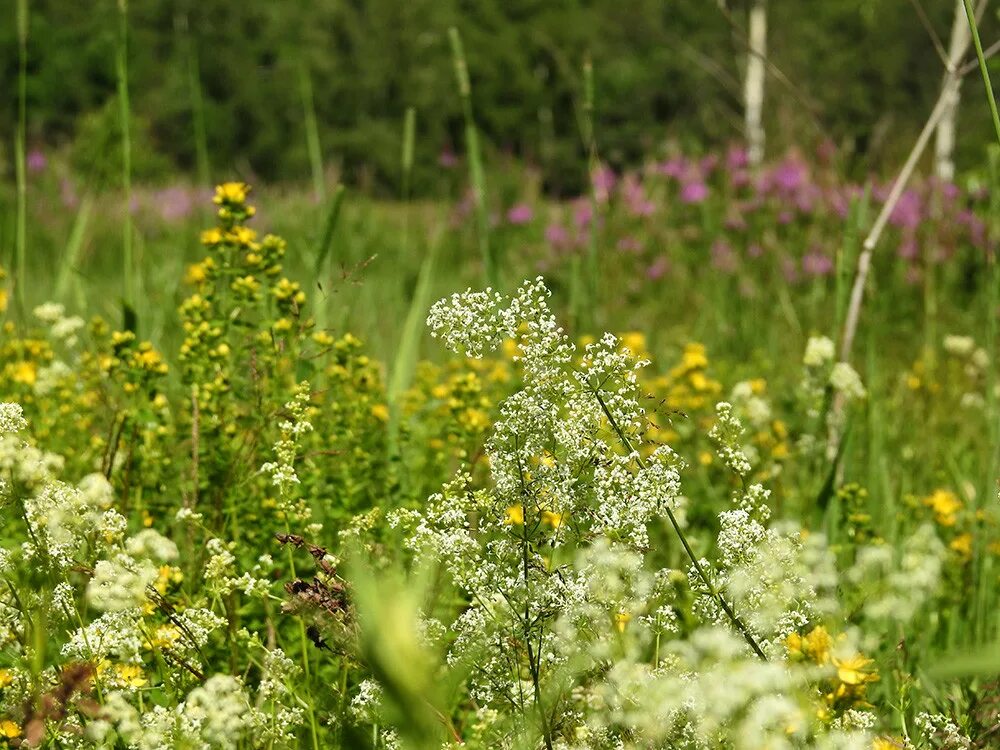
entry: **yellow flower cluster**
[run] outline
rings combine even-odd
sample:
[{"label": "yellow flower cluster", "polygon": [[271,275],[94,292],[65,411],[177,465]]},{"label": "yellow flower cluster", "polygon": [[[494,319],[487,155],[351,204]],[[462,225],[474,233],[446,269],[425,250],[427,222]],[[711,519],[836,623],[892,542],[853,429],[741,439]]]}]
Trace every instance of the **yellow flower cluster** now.
[{"label": "yellow flower cluster", "polygon": [[867,686],[880,678],[872,666],[874,661],[858,653],[842,654],[837,652],[834,639],[824,626],[816,626],[806,634],[792,633],[787,636],[785,643],[789,658],[793,661],[804,661],[820,666],[831,666],[831,672],[822,682],[820,689],[822,704],[816,713],[821,719],[828,720],[850,709],[867,706],[866,696]]}]

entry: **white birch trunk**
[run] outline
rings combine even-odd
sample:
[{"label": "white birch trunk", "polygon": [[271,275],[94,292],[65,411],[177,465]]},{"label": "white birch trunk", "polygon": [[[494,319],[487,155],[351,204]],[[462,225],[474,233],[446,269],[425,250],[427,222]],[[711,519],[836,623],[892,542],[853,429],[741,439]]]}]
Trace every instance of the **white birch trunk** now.
[{"label": "white birch trunk", "polygon": [[[935,173],[938,178],[949,182],[953,180],[955,171],[953,156],[956,137],[956,125],[960,94],[960,80],[949,93],[944,112],[936,130],[935,147]],[[963,0],[956,0],[955,9],[948,51],[948,72],[945,79],[946,86],[950,72],[955,70],[961,63],[970,41],[970,31]]]},{"label": "white birch trunk", "polygon": [[764,156],[765,134],[763,123],[763,114],[766,68],[765,64],[767,49],[767,0],[754,0],[749,14],[748,49],[744,94],[745,106],[745,136],[747,141],[749,162],[754,168],[760,164]]}]

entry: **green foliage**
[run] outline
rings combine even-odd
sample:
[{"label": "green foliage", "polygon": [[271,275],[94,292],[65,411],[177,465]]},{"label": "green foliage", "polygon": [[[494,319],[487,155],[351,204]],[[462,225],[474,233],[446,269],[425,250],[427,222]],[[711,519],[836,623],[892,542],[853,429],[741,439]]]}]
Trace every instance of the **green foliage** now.
[{"label": "green foliage", "polygon": [[[510,152],[541,165],[553,192],[580,191],[586,162],[578,124],[582,60],[593,59],[601,155],[614,166],[635,162],[669,132],[684,141],[718,142],[740,137],[744,17],[739,3],[726,14],[699,0],[595,0],[493,0],[471,3],[458,0],[383,0],[225,3],[220,0],[131,2],[129,66],[133,112],[149,125],[150,143],[135,145],[164,154],[180,167],[195,173],[199,147],[210,152],[217,168],[272,178],[305,177],[317,156],[309,154],[300,83],[302,68],[309,70],[323,162],[340,166],[350,184],[398,185],[398,125],[408,107],[416,108],[420,149],[414,167],[414,193],[438,189],[437,153],[446,148],[462,151],[462,111],[451,68],[446,29],[456,25],[465,40],[477,123],[488,152]],[[843,0],[813,4],[772,0],[769,45],[772,62],[792,81],[790,86],[770,75],[766,117],[771,147],[828,137],[852,147],[869,165],[901,148],[888,132],[912,131],[926,114],[940,81],[941,66],[916,15],[887,0]],[[64,143],[98,127],[94,115],[114,93],[115,8],[112,1],[82,4],[68,0],[33,2],[29,40],[28,99],[29,142]],[[14,91],[17,68],[15,23],[0,24],[0,87]],[[972,104],[963,111],[962,156],[972,157],[988,122],[984,108]],[[946,38],[954,4],[938,0],[923,3],[940,36]],[[0,126],[9,131],[16,118],[16,100],[0,100]],[[199,146],[197,108],[203,98],[206,142]],[[983,38],[995,34],[996,18],[985,18]],[[201,88],[192,88],[192,58]]]}]

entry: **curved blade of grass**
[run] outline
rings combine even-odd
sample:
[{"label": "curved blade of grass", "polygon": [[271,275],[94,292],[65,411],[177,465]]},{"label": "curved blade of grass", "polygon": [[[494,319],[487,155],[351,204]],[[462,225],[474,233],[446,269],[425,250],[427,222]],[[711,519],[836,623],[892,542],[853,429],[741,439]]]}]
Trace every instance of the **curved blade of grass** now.
[{"label": "curved blade of grass", "polygon": [[345,193],[345,188],[343,184],[338,184],[332,197],[324,226],[324,230],[317,248],[314,270],[317,279],[326,269],[327,261],[332,249],[334,236],[338,225]]},{"label": "curved blade of grass", "polygon": [[88,193],[83,196],[78,210],[67,242],[55,288],[55,298],[61,300],[65,300],[71,284],[75,287],[77,299],[82,296],[79,278],[79,258],[90,217],[93,203],[92,196]]},{"label": "curved blade of grass", "polygon": [[324,275],[327,271],[328,261],[332,251],[334,238],[340,217],[345,193],[344,184],[338,184],[335,190],[329,206],[322,236],[316,250],[314,269],[314,277],[321,295],[317,300],[317,325],[320,330],[325,330],[328,324],[328,302],[323,285]]},{"label": "curved blade of grass", "polygon": [[439,236],[435,236],[430,243],[427,254],[422,262],[414,292],[409,306],[401,338],[393,364],[387,393],[391,408],[398,403],[398,399],[409,386],[415,367],[419,352],[419,345],[423,334],[424,320],[430,304],[430,288],[440,244]]},{"label": "curved blade of grass", "polygon": [[304,113],[304,121],[307,150],[309,157],[316,200],[320,202],[324,201],[326,196],[322,153],[319,136],[318,121],[316,113],[310,69],[304,61],[300,59],[299,68],[299,76],[300,92]]},{"label": "curved blade of grass", "polygon": [[451,27],[448,32],[453,56],[456,78],[463,109],[465,124],[466,147],[476,220],[479,249],[483,260],[487,285],[496,288],[498,284],[498,268],[489,236],[489,222],[486,204],[486,188],[479,140],[472,109],[470,80],[461,37],[457,28]]}]

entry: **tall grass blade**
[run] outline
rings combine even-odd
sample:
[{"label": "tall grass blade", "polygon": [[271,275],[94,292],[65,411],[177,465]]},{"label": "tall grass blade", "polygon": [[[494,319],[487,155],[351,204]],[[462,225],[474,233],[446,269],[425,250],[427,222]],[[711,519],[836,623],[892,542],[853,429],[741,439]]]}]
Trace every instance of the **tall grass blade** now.
[{"label": "tall grass blade", "polygon": [[130,107],[128,83],[128,0],[118,0],[119,29],[116,52],[116,73],[122,143],[122,185],[124,196],[123,237],[123,317],[126,329],[130,329],[129,322],[134,326],[136,322],[135,304],[137,288],[137,270],[134,256],[131,196],[132,180],[132,149],[130,129]]},{"label": "tall grass blade", "polygon": [[467,155],[477,228],[477,237],[487,285],[495,288],[499,286],[498,269],[493,247],[490,242],[488,213],[486,203],[486,186],[479,140],[472,109],[470,80],[461,37],[457,28],[451,27],[448,32],[453,56],[456,78],[463,109]]},{"label": "tall grass blade", "polygon": [[871,192],[870,185],[866,185],[863,195],[852,199],[850,204],[845,235],[836,257],[836,331],[840,331],[843,326],[851,280],[851,275],[861,248],[862,234],[868,222],[868,214]]},{"label": "tall grass blade", "polygon": [[93,200],[91,194],[86,194],[82,199],[70,233],[60,266],[55,289],[55,299],[65,301],[70,289],[71,283],[74,288],[76,301],[78,305],[83,297],[79,274],[79,258],[92,210]]},{"label": "tall grass blade", "polygon": [[998,110],[979,33],[975,10],[973,8],[971,0],[964,0],[967,18],[969,23],[973,41],[989,105],[992,120],[997,138],[1000,144],[1000,114]]},{"label": "tall grass blade", "polygon": [[597,155],[596,140],[594,124],[594,86],[592,62],[587,58],[583,67],[584,90],[583,119],[584,136],[588,157],[588,170],[590,185],[590,229],[588,238],[587,273],[585,292],[586,297],[582,302],[582,312],[588,317],[587,324],[593,327],[595,312],[598,308],[599,273],[598,254],[598,233],[600,225],[598,218],[597,173],[599,166]]},{"label": "tall grass blade", "polygon": [[18,0],[17,7],[18,70],[18,116],[15,141],[16,183],[17,200],[15,240],[15,277],[14,281],[15,301],[20,315],[25,315],[26,260],[27,198],[26,175],[26,108],[27,84],[28,0]]},{"label": "tall grass blade", "polygon": [[187,14],[179,14],[176,20],[176,26],[184,55],[195,145],[196,165],[199,185],[203,187],[211,186],[211,174],[210,159],[207,141],[207,132],[204,103],[197,46],[191,32]]},{"label": "tall grass blade", "polygon": [[325,330],[328,322],[326,292],[323,285],[327,271],[328,261],[332,251],[334,238],[341,214],[345,191],[343,184],[338,184],[334,191],[327,214],[323,232],[316,250],[314,269],[314,276],[320,292],[323,297],[317,306],[318,326],[320,330]]},{"label": "tall grass blade", "polygon": [[[387,397],[390,413],[390,451],[393,456],[398,455],[399,400],[410,384],[416,365],[423,328],[424,315],[430,303],[429,296],[430,281],[433,275],[438,244],[435,239],[422,263],[392,367],[387,392]],[[403,255],[407,257],[410,253],[410,209],[409,204],[414,152],[416,119],[414,108],[409,107],[405,115],[402,154],[402,194],[404,205]]]},{"label": "tall grass blade", "polygon": [[306,144],[310,162],[315,200],[319,202],[325,201],[326,197],[323,161],[319,135],[318,120],[316,113],[311,74],[307,64],[304,60],[300,60],[299,67],[299,75],[300,93],[303,107]]}]

